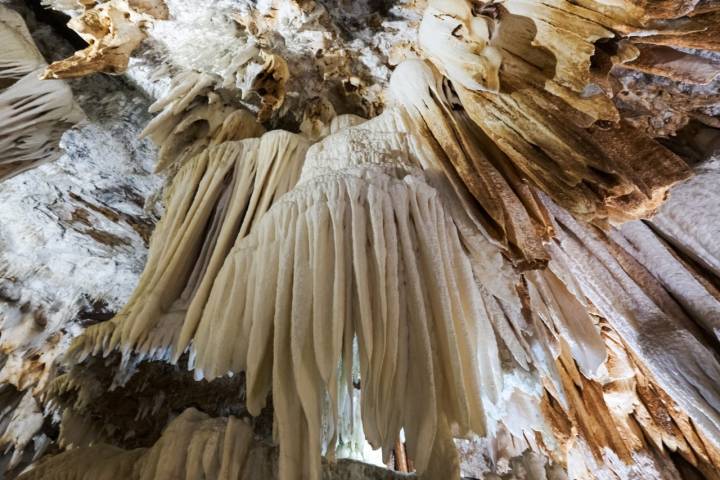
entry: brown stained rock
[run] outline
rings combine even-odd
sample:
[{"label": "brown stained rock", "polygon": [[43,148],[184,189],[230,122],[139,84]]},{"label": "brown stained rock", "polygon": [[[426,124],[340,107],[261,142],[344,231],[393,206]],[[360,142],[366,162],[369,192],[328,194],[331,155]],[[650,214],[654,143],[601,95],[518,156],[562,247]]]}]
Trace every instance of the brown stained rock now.
[{"label": "brown stained rock", "polygon": [[558,361],[558,368],[563,382],[564,390],[568,396],[570,407],[570,415],[579,432],[589,444],[594,454],[599,460],[603,458],[602,448],[610,448],[626,463],[630,463],[632,459],[631,451],[625,443],[616,426],[604,400],[601,385],[586,378],[577,371],[574,360],[564,350]]},{"label": "brown stained rock", "polygon": [[261,56],[264,61],[261,71],[256,75],[251,84],[251,90],[257,93],[261,98],[261,108],[257,115],[258,121],[262,123],[268,121],[273,113],[281,107],[284,101],[285,95],[285,86],[290,74],[288,69],[287,62],[280,56],[276,54],[268,54],[261,51]]},{"label": "brown stained rock", "polygon": [[545,267],[549,259],[543,243],[550,238],[551,228],[545,210],[530,193],[510,159],[464,114],[456,111],[442,89],[442,77],[428,63],[417,61],[408,61],[398,66],[391,80],[391,91],[411,120],[411,129],[417,137],[433,154],[425,168],[440,168],[453,184],[460,197],[467,196],[468,213],[473,216],[476,209],[479,213],[477,219],[491,237],[506,248],[506,254],[518,268],[524,270]]},{"label": "brown stained rock", "polygon": [[143,24],[154,16],[161,18],[167,18],[167,8],[162,1],[139,0],[128,2],[124,0],[113,0],[85,10],[83,14],[70,20],[68,26],[75,31],[89,44],[87,48],[79,51],[69,58],[52,63],[42,76],[46,79],[79,77],[98,72],[113,74],[123,73],[127,68],[130,55],[140,44],[146,36],[143,30]]},{"label": "brown stained rock", "polygon": [[[652,441],[659,450],[665,448],[676,451],[689,463],[700,470],[707,478],[716,479],[720,474],[720,459],[717,448],[712,443],[708,443],[704,436],[698,432],[692,421],[658,385],[646,368],[632,352],[622,342],[618,336],[607,323],[603,323],[606,340],[617,346],[617,352],[623,352],[624,357],[635,373],[634,391],[636,402],[631,414],[644,434],[647,441]],[[604,388],[607,394],[609,388]]]},{"label": "brown stained rock", "polygon": [[[624,122],[604,128],[597,126],[585,128],[572,121],[572,110],[557,97],[517,84],[519,88],[511,92],[495,94],[472,92],[461,87],[457,88],[461,100],[470,117],[506,154],[529,181],[575,215],[589,221],[621,223],[630,219],[642,218],[652,214],[662,202],[669,187],[691,175],[689,169],[681,159],[653,140],[644,136]],[[659,177],[655,168],[659,160],[664,166]]]},{"label": "brown stained rock", "polygon": [[650,44],[689,48],[720,52],[720,11],[715,11],[694,17],[689,21],[677,21],[676,24],[670,23],[665,33],[662,29],[655,34],[641,37],[639,41]]},{"label": "brown stained rock", "polygon": [[632,61],[622,64],[624,68],[670,78],[677,81],[688,83],[704,85],[708,84],[720,75],[720,61],[710,59],[696,55],[683,52],[669,47],[658,45],[649,45],[637,44],[640,53],[639,57]]},{"label": "brown stained rock", "polygon": [[[80,208],[73,211],[73,221],[81,223],[89,227],[91,224],[89,209],[103,216],[112,223],[124,222],[128,225],[142,238],[146,245],[149,243],[150,236],[154,228],[154,222],[150,219],[144,216],[131,215],[119,210],[114,209],[106,205],[93,203],[74,192],[70,192],[69,197],[80,204],[85,206],[88,210]],[[128,194],[132,195],[132,191]]]},{"label": "brown stained rock", "polygon": [[139,13],[146,14],[156,19],[163,20],[167,20],[169,17],[169,10],[164,0],[128,0],[129,6]]}]

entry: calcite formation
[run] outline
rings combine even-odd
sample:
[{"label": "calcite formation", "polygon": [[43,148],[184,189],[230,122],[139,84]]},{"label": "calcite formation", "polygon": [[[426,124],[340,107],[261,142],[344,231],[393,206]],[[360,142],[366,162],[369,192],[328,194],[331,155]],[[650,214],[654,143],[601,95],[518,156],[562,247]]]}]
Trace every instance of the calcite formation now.
[{"label": "calcite formation", "polygon": [[45,60],[37,49],[21,16],[0,4],[0,42],[3,46],[0,55],[0,132],[0,153],[0,179],[5,179],[60,157],[59,141],[63,132],[81,120],[83,115],[75,103],[69,86],[62,81],[44,82],[39,79],[40,72],[46,67]]},{"label": "calcite formation", "polygon": [[212,145],[220,144],[227,141],[259,136],[265,129],[254,120],[253,116],[246,110],[225,103],[213,88],[214,82],[213,77],[195,72],[188,72],[177,78],[173,87],[166,96],[152,104],[149,110],[154,113],[161,111],[143,130],[142,135],[150,138],[160,146],[156,170],[161,171],[167,168],[174,172],[189,158]]},{"label": "calcite formation", "polygon": [[[121,345],[123,349],[132,349],[150,358],[169,358],[180,334],[180,326],[197,324],[214,281],[234,244],[249,233],[277,197],[289,191],[296,182],[308,144],[301,136],[287,132],[267,132],[259,139],[226,142],[206,150],[181,168],[167,191],[166,213],[155,229],[146,267],[135,296],[113,320],[91,327],[81,341],[76,342],[73,348],[83,358],[91,352],[97,353],[101,348],[109,352]],[[184,347],[173,351],[184,351]]]},{"label": "calcite formation", "polygon": [[[277,455],[271,446],[255,441],[252,428],[240,419],[231,416],[226,418],[212,418],[190,407],[169,424],[158,441],[152,447],[125,450],[106,444],[100,444],[84,449],[71,450],[45,463],[41,463],[31,471],[18,477],[25,480],[38,479],[48,480],[74,478],[92,480],[114,479],[119,478],[145,480],[194,480],[199,478],[226,479],[235,478],[248,480],[272,477]],[[332,469],[325,467],[325,478],[347,478],[360,470],[360,466],[349,462],[342,462]],[[377,467],[364,469],[363,478],[383,478],[389,480],[402,479],[401,475],[393,475]]]},{"label": "calcite formation", "polygon": [[[0,375],[3,428],[0,445],[12,450],[8,471],[22,479],[157,478],[266,478],[318,480],[322,478],[546,478],[551,479],[720,478],[720,276],[717,177],[720,6],[713,1],[557,0],[349,2],[217,0],[212,2],[111,0],[104,2],[47,2],[74,17],[68,22],[90,45],[47,69],[45,77],[75,77],[101,72],[124,75],[154,98],[151,122],[135,125],[158,146],[154,167],[166,182],[161,196],[147,188],[143,197],[145,212],[158,202],[163,211],[150,239],[144,269],[119,307],[88,324],[48,320],[28,307],[1,310],[4,347],[11,353]],[[73,213],[83,233],[115,246],[123,242],[94,229],[89,214]],[[130,224],[132,218],[83,199],[85,205],[116,223]],[[11,59],[24,58],[25,50],[13,47]],[[17,301],[3,294],[0,307]],[[345,457],[382,465],[373,468]]]},{"label": "calcite formation", "polygon": [[57,61],[48,66],[43,75],[44,78],[68,78],[81,76],[96,72],[113,73],[121,73],[126,70],[132,51],[136,49],[145,37],[143,27],[152,17],[167,18],[167,9],[164,3],[155,1],[113,0],[92,6],[95,2],[84,4],[85,10],[81,15],[72,19],[67,25],[78,33],[88,44],[87,48],[77,52],[69,58]]}]

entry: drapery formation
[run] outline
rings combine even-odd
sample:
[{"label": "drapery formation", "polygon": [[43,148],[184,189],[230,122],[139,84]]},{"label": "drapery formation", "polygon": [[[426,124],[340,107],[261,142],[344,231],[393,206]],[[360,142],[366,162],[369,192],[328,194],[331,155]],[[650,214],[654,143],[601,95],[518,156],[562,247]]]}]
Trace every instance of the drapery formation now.
[{"label": "drapery formation", "polygon": [[[402,427],[406,433],[410,452],[419,471],[427,470],[433,452],[450,448],[449,425],[456,425],[460,432],[485,430],[482,397],[497,398],[496,376],[500,369],[497,349],[478,288],[474,284],[471,267],[452,219],[443,207],[438,194],[414,172],[375,146],[374,141],[387,142],[391,148],[403,135],[391,134],[374,136],[371,126],[364,123],[329,138],[309,151],[301,183],[269,212],[251,237],[237,246],[220,272],[191,346],[192,366],[210,378],[232,371],[247,371],[247,403],[251,412],[258,414],[272,388],[278,439],[281,447],[280,477],[317,478],[320,458],[308,452],[320,451],[323,398],[329,394],[331,412],[337,412],[339,396],[352,394],[353,342],[357,342],[361,383],[363,429],[371,444],[389,454]],[[223,349],[215,348],[222,335],[243,339]]]},{"label": "drapery formation", "polygon": [[[257,163],[276,167],[257,169],[257,186],[250,190],[239,181],[236,192],[263,194],[246,210],[239,201],[224,201],[218,184],[206,179],[207,188],[188,186],[186,178],[218,149],[230,149],[234,142],[211,148],[180,170],[169,193],[168,211],[153,238],[174,238],[182,252],[175,252],[165,241],[152,244],[190,268],[190,250],[216,256],[216,261],[197,259],[195,266],[209,265],[204,272],[189,277],[202,287],[185,286],[190,306],[184,309],[168,300],[189,275],[152,253],[136,296],[116,319],[91,328],[71,349],[82,358],[89,353],[118,348],[161,359],[174,344],[176,360],[192,339],[191,364],[201,378],[211,379],[229,372],[247,372],[247,405],[251,412],[258,415],[272,386],[281,452],[280,470],[283,478],[292,478],[300,464],[309,479],[319,475],[323,397],[330,395],[331,410],[337,413],[341,396],[352,396],[353,341],[357,336],[362,383],[362,409],[366,436],[389,453],[403,427],[407,433],[417,468],[425,470],[433,448],[452,453],[449,425],[458,425],[462,432],[485,431],[481,393],[494,401],[499,360],[480,292],[473,279],[470,262],[451,219],[442,206],[438,192],[425,183],[413,162],[399,163],[390,148],[404,149],[406,133],[383,133],[382,117],[373,122],[380,132],[365,124],[338,132],[309,151],[300,183],[287,196],[278,195],[294,183],[304,151],[275,141],[277,137],[298,141],[295,135],[280,131],[267,134],[260,139],[275,148],[257,151]],[[240,228],[218,228],[234,220],[216,220],[208,214],[226,204],[245,214],[246,223]],[[190,226],[193,219],[175,206],[197,189],[196,200],[208,206],[191,208],[197,227],[173,226],[170,219],[183,219]],[[156,265],[155,278],[165,277],[175,291],[161,293],[162,285],[149,279]],[[426,399],[414,410],[403,408],[417,398]],[[488,365],[479,370],[472,360],[485,357]],[[214,178],[224,178],[227,170],[215,167]],[[251,165],[249,156],[239,156],[239,165]],[[192,233],[220,231],[217,238]],[[158,302],[170,306],[163,315],[157,308]],[[228,255],[229,238],[238,240]],[[273,198],[277,205],[262,215]],[[377,305],[376,296],[389,297]],[[443,437],[435,440],[439,424]],[[206,248],[193,245],[204,240]],[[416,260],[420,248],[424,257]]]},{"label": "drapery formation", "polygon": [[[276,470],[277,454],[273,447],[254,438],[252,428],[243,420],[233,416],[214,418],[190,407],[169,423],[158,440],[150,447],[127,450],[102,443],[93,446],[71,450],[43,461],[18,478],[22,480],[113,480],[119,478],[130,480],[195,480],[201,478],[224,480],[238,479],[249,480],[271,478]],[[333,470],[343,478],[363,472],[389,480],[407,478],[399,474],[395,475],[378,467],[366,466],[360,470],[358,463],[346,461],[333,466],[325,465],[325,472]]]},{"label": "drapery formation", "polygon": [[519,173],[504,153],[493,144],[469,119],[465,114],[454,109],[446,95],[442,77],[427,64],[419,61],[410,61],[402,64],[396,69],[390,89],[395,98],[407,109],[419,138],[426,141],[433,154],[426,157],[435,163],[425,164],[424,168],[441,170],[452,183],[460,198],[467,197],[466,190],[475,200],[464,199],[463,205],[473,218],[480,207],[476,220],[493,240],[499,244],[520,268],[536,268],[546,265],[549,258],[543,244],[552,234],[547,213],[537,200],[532,190],[522,181]]},{"label": "drapery formation", "polygon": [[[419,28],[418,50],[426,57],[400,63],[389,83],[387,110],[371,120],[318,114],[307,136],[264,128],[216,91],[217,78],[195,72],[186,73],[153,111],[162,111],[144,131],[160,145],[157,169],[171,173],[164,216],[153,235],[146,268],[128,304],[111,320],[90,327],[73,342],[66,359],[72,368],[91,357],[121,352],[126,364],[151,360],[187,365],[199,382],[244,373],[248,413],[259,415],[272,395],[274,440],[279,444],[279,478],[320,479],[323,455],[333,459],[340,444],[342,412],[358,410],[364,438],[388,460],[402,432],[416,471],[425,478],[459,477],[459,461],[452,438],[509,434],[520,452],[528,448],[548,456],[575,478],[590,478],[614,456],[626,466],[644,451],[670,449],[711,479],[716,475],[720,457],[720,364],[717,353],[718,299],[717,251],[703,234],[667,212],[647,221],[661,206],[673,186],[691,176],[684,160],[625,120],[614,104],[610,70],[615,67],[685,78],[689,63],[702,66],[696,83],[715,78],[715,63],[682,48],[717,49],[717,11],[701,2],[510,0],[501,3],[431,0]],[[121,452],[113,447],[93,447],[106,466],[87,460],[99,479],[113,467],[141,479],[154,474],[167,448],[202,454],[208,461],[166,464],[181,478],[199,474],[191,465],[240,476],[239,455],[229,464],[219,443],[225,420],[198,420],[193,412],[184,414],[150,451]],[[257,118],[266,121],[283,101],[289,71],[282,57],[269,57],[253,88],[264,91]],[[81,415],[93,398],[93,379],[75,380],[81,370],[74,368],[51,384],[49,399],[74,391],[78,401],[64,406],[68,415]],[[71,451],[36,467],[28,479],[63,465],[74,468],[86,458]],[[674,57],[679,67],[651,68],[653,54]],[[250,430],[227,419],[226,436],[234,424],[245,442]]]},{"label": "drapery formation", "polygon": [[61,153],[59,145],[61,135],[70,127],[82,120],[83,115],[74,102],[71,90],[64,81],[42,81],[39,77],[46,64],[34,43],[21,16],[4,6],[0,6],[0,43],[3,47],[0,56],[0,180],[11,177],[41,164],[57,159]]},{"label": "drapery formation", "polygon": [[[610,239],[605,249],[569,250],[572,239],[606,234],[574,220],[577,230],[567,236],[571,216],[536,191],[532,197],[555,238],[542,244],[552,259],[547,268],[516,272],[502,243],[464,208],[471,197],[454,182],[445,150],[427,145],[438,138],[417,127],[416,111],[399,107],[365,123],[340,116],[328,130],[334,132],[308,150],[304,162],[294,162],[296,183],[290,182],[241,234],[234,234],[235,246],[215,247],[218,262],[206,269],[199,292],[178,316],[155,310],[158,299],[178,298],[143,280],[126,311],[141,311],[90,328],[70,349],[75,359],[116,349],[144,357],[176,360],[189,349],[189,366],[198,378],[210,380],[231,373],[246,372],[248,412],[259,415],[272,391],[281,478],[318,478],[321,451],[332,458],[337,440],[339,407],[353,397],[353,368],[359,369],[361,423],[366,440],[389,455],[402,428],[415,469],[429,478],[458,470],[458,461],[450,440],[452,435],[489,434],[505,428],[519,441],[566,466],[581,444],[587,447],[586,474],[603,462],[603,446],[628,462],[647,444],[628,423],[653,433],[663,428],[663,411],[653,404],[642,413],[618,406],[616,398],[638,398],[644,406],[648,390],[667,396],[667,409],[683,408],[672,436],[689,460],[710,472],[715,466],[716,394],[711,387],[694,395],[691,385],[712,385],[719,365],[710,349],[672,298],[660,296],[647,273],[632,267],[634,260]],[[155,238],[170,231],[186,232],[209,245],[223,245],[214,237],[218,220],[208,213],[223,208],[221,183],[207,180],[207,190],[185,185],[195,166],[214,153],[256,139],[210,147],[180,170],[168,195],[167,219],[191,219],[178,214],[177,206],[190,190],[207,203],[193,228],[160,224]],[[684,360],[665,365],[656,354],[668,337],[658,327],[658,320],[682,336]],[[144,279],[153,268],[175,281],[188,276],[171,269],[173,262],[154,260],[152,253]],[[429,67],[416,64],[400,68],[398,74],[413,70],[431,74]],[[712,359],[697,368],[692,358],[700,354]],[[190,236],[172,235],[180,246]],[[263,136],[261,142],[274,135],[293,135],[276,131]],[[628,372],[646,363],[642,375]],[[606,420],[597,421],[595,411],[606,412]],[[196,252],[209,252],[212,248],[195,246]],[[636,436],[625,441],[627,428]],[[670,373],[681,372],[680,383]],[[688,437],[697,428],[701,436]]]},{"label": "drapery formation", "polygon": [[100,480],[123,479],[152,480],[241,479],[270,478],[272,465],[268,461],[269,454],[260,450],[254,441],[251,427],[238,418],[212,418],[194,409],[190,408],[170,422],[160,438],[152,447],[127,450],[104,444],[69,451],[38,465],[19,477],[25,480],[39,479],[48,480]]},{"label": "drapery formation", "polygon": [[288,132],[274,131],[255,139],[227,142],[209,148],[191,160],[179,170],[167,192],[166,213],[153,235],[147,264],[139,285],[126,307],[113,320],[90,328],[80,340],[76,341],[71,352],[78,351],[81,359],[91,352],[110,351],[116,348],[135,351],[146,357],[168,359],[183,324],[197,322],[217,273],[235,242],[245,237],[277,198],[292,188],[297,180],[308,144],[302,137]]}]

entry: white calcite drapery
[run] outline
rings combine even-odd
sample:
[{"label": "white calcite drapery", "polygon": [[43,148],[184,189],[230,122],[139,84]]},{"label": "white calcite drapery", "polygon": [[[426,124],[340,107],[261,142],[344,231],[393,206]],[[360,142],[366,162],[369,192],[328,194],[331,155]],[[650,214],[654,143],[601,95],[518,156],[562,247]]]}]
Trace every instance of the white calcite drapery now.
[{"label": "white calcite drapery", "polygon": [[[338,406],[353,397],[353,364],[358,361],[361,393],[359,404],[366,439],[389,454],[402,427],[416,469],[430,478],[442,472],[458,472],[449,435],[493,433],[503,424],[519,440],[535,429],[543,443],[530,445],[565,463],[576,437],[592,444],[592,420],[573,383],[582,375],[586,391],[596,389],[595,407],[610,411],[614,403],[597,388],[614,379],[607,371],[608,348],[599,324],[588,311],[587,296],[634,353],[634,337],[614,320],[613,311],[584,290],[588,277],[566,267],[569,260],[557,252],[547,269],[515,274],[492,235],[471,220],[451,176],[444,174],[442,149],[428,147],[427,129],[416,129],[412,111],[400,106],[372,120],[349,127],[357,122],[341,117],[329,129],[332,134],[308,150],[297,185],[273,200],[273,206],[237,238],[234,248],[215,246],[216,257],[188,311],[178,309],[179,316],[122,314],[87,331],[71,348],[75,358],[116,349],[146,357],[177,360],[188,347],[196,377],[211,380],[229,373],[245,372],[247,381],[246,403],[251,414],[259,414],[272,390],[282,478],[320,475],[320,452],[334,456]],[[169,194],[167,219],[176,218],[178,200],[196,189],[185,182],[197,160],[253,139],[213,146],[181,169]],[[219,180],[194,197],[206,203],[196,227],[172,227],[188,234],[216,223],[208,213],[224,208]],[[170,300],[157,286],[142,283],[128,310],[151,312],[159,300]],[[630,456],[611,417],[605,425],[608,445],[624,459]],[[567,431],[564,442],[556,438],[559,414],[567,426],[577,423],[579,431]],[[399,69],[398,75],[415,70],[433,80],[429,66],[414,64]],[[662,370],[650,372],[662,388],[673,391]],[[559,216],[559,208],[535,195],[539,206]],[[709,427],[690,408],[690,418],[701,428]],[[196,236],[195,242],[215,242],[214,235]],[[168,280],[188,277],[162,269]],[[170,267],[173,261],[151,260],[150,265]],[[178,245],[188,249],[187,236],[176,236]],[[601,295],[609,295],[615,284],[606,284]]]},{"label": "white calcite drapery", "polygon": [[[112,321],[94,326],[71,348],[81,359],[89,353],[118,348],[161,359],[174,346],[176,360],[192,338],[190,363],[201,378],[211,379],[229,372],[247,372],[249,411],[258,415],[272,386],[281,454],[280,476],[291,479],[300,464],[309,479],[319,475],[323,397],[330,394],[332,411],[337,412],[341,396],[352,395],[353,338],[357,337],[363,390],[361,403],[366,437],[388,454],[404,427],[417,469],[426,470],[433,449],[452,459],[449,427],[455,423],[463,431],[485,431],[481,393],[494,401],[499,364],[494,339],[468,257],[453,226],[439,199],[440,193],[425,183],[413,161],[397,162],[393,145],[403,149],[407,134],[384,132],[386,116],[332,135],[309,151],[300,181],[290,193],[275,198],[276,205],[263,215],[279,178],[286,191],[293,175],[283,177],[270,168],[258,169],[259,184],[251,190],[238,187],[236,192],[261,192],[266,200],[254,199],[247,211],[237,201],[229,202],[251,222],[234,234],[194,238],[210,243],[203,249],[192,246],[193,228],[168,226],[179,213],[174,205],[196,190],[185,182],[195,164],[219,149],[232,149],[233,141],[212,148],[180,170],[170,191],[168,211],[154,238],[178,229],[185,235],[174,236],[180,250],[211,252],[217,260],[198,260],[196,265],[208,265],[203,282],[187,308],[158,316],[154,306],[174,295],[161,293],[163,285],[141,282],[136,299]],[[287,132],[272,132],[260,139],[274,148],[259,149],[256,161],[281,169],[300,165],[297,159],[277,157],[294,151],[278,139],[295,137]],[[195,225],[216,224],[207,213],[223,206],[220,184],[208,181],[195,197],[209,206],[197,209]],[[188,277],[152,253],[148,264],[162,266],[153,276],[172,282]],[[164,252],[189,267],[188,257],[158,242]],[[223,240],[238,237],[237,244],[229,254],[223,255]],[[487,368],[477,369],[471,359],[487,357]],[[371,298],[397,291],[378,306]],[[403,409],[419,398],[426,399],[416,409]],[[412,285],[413,293],[403,294],[400,285]],[[285,352],[302,359],[294,366]],[[417,248],[426,253],[426,259],[416,260]],[[213,176],[222,180],[225,171],[220,168]],[[247,155],[237,162],[252,165]],[[146,268],[145,278],[151,278],[152,268]],[[425,305],[422,298],[435,291]],[[445,253],[433,259],[438,248]],[[178,347],[172,337],[180,334]],[[305,339],[294,338],[303,330]]]},{"label": "white calcite drapery", "polygon": [[[403,427],[410,453],[419,472],[431,469],[432,455],[448,456],[449,426],[455,424],[460,432],[485,430],[482,396],[495,400],[499,362],[490,324],[483,311],[482,296],[473,281],[471,263],[461,244],[460,235],[437,192],[394,154],[405,140],[403,133],[383,132],[380,118],[334,134],[310,149],[298,187],[277,202],[250,237],[237,245],[218,276],[191,346],[192,366],[209,378],[231,371],[247,371],[249,410],[258,414],[272,388],[281,454],[280,477],[292,478],[300,467],[303,477],[316,478],[319,472],[319,457],[307,453],[320,450],[321,400],[329,393],[331,411],[336,411],[340,395],[350,395],[354,340],[359,354],[363,427],[370,444],[389,453]],[[220,334],[244,339],[222,350],[215,348]]]},{"label": "white calcite drapery", "polygon": [[[213,251],[225,265],[208,270],[206,294],[194,297],[196,317],[181,314],[174,322],[155,315],[134,318],[121,315],[111,322],[92,327],[72,348],[81,355],[117,348],[155,358],[177,357],[190,346],[190,366],[199,378],[211,379],[233,372],[246,372],[248,410],[259,415],[269,391],[273,392],[276,439],[280,445],[280,478],[319,477],[321,451],[333,456],[334,429],[323,439],[323,421],[336,422],[333,413],[352,391],[353,343],[357,344],[361,388],[360,407],[366,439],[389,454],[402,427],[415,468],[429,478],[459,470],[450,440],[451,434],[490,433],[503,423],[518,439],[534,429],[542,435],[544,446],[533,445],[563,461],[563,451],[573,447],[553,441],[557,409],[572,422],[579,422],[582,438],[591,443],[588,412],[576,411],[583,401],[576,394],[569,363],[556,364],[557,357],[577,363],[581,375],[602,380],[607,351],[598,326],[586,310],[585,276],[553,266],[554,261],[568,263],[559,253],[550,264],[550,270],[516,275],[506,263],[507,279],[472,261],[486,255],[503,264],[502,255],[486,233],[464,236],[473,224],[460,208],[462,204],[447,178],[435,176],[426,181],[420,167],[433,152],[410,132],[402,109],[391,110],[371,121],[335,132],[309,150],[297,185],[275,202],[228,254],[226,246]],[[132,308],[145,309],[171,297],[157,294],[156,287],[141,285]],[[592,302],[632,348],[634,338],[600,301]],[[222,207],[220,182],[207,190],[205,213]],[[194,188],[170,189],[168,218],[174,217],[173,199]],[[613,422],[607,425],[609,446],[629,455],[613,436]],[[662,371],[651,371],[662,388],[673,391]],[[690,409],[690,417],[701,428],[712,427]],[[556,415],[547,412],[548,395],[554,398]],[[210,149],[199,158],[232,145],[233,141]],[[512,414],[534,408],[540,416]],[[186,175],[182,168],[175,180],[181,186]],[[512,359],[501,368],[501,351]],[[216,223],[206,214],[198,225]],[[534,316],[522,311],[525,300]],[[609,408],[601,393],[595,400]],[[212,234],[197,241],[214,241]],[[177,227],[191,235],[193,228]],[[330,408],[323,409],[326,394]],[[568,432],[571,443],[577,433]],[[602,287],[611,292],[613,283]]]},{"label": "white calcite drapery", "polygon": [[167,192],[166,214],[156,228],[151,245],[147,264],[134,295],[113,320],[91,327],[73,346],[69,354],[76,352],[81,360],[91,353],[108,352],[116,348],[135,351],[144,357],[170,359],[182,325],[196,323],[217,274],[236,239],[245,237],[277,197],[291,189],[297,180],[308,144],[302,137],[288,132],[272,131],[257,139],[225,142],[207,149],[181,167]]}]

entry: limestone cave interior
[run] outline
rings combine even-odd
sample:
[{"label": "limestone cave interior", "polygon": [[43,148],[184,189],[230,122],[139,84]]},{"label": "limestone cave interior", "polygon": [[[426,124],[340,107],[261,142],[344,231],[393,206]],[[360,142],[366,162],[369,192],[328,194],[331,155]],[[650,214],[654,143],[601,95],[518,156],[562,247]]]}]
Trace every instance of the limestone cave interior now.
[{"label": "limestone cave interior", "polygon": [[720,0],[0,0],[0,480],[644,480],[720,480]]}]

